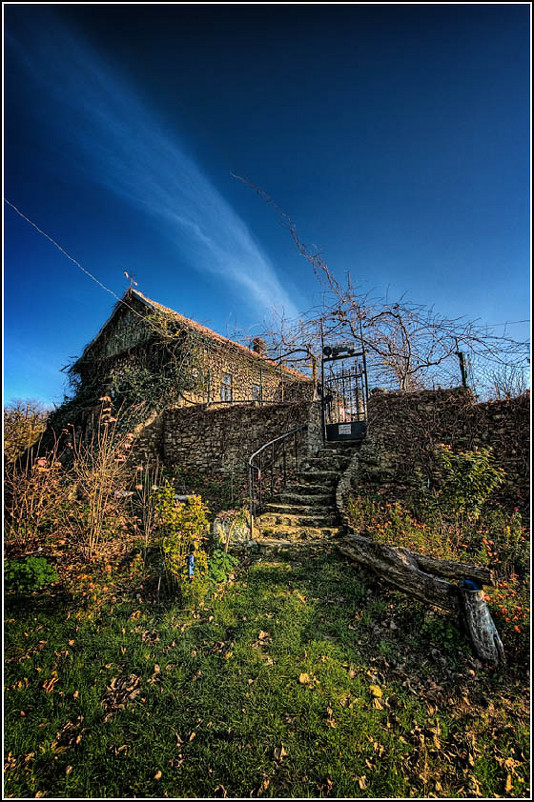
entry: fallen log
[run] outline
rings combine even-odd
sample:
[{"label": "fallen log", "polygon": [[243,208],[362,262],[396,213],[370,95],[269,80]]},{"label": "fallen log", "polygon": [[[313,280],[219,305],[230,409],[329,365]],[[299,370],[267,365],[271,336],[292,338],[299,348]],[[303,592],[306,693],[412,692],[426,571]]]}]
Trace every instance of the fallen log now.
[{"label": "fallen log", "polygon": [[[504,652],[500,639],[485,602],[482,584],[495,585],[495,575],[488,569],[469,564],[437,559],[411,552],[407,549],[373,541],[355,534],[347,534],[338,544],[341,552],[351,559],[372,569],[393,586],[426,603],[458,614],[464,618],[478,657],[496,664],[504,661]],[[457,580],[460,584],[454,584],[440,577]],[[478,595],[473,596],[473,587]]]},{"label": "fallen log", "polygon": [[423,570],[418,565],[415,554],[404,548],[391,546],[383,543],[378,543],[358,535],[346,535],[339,543],[339,550],[347,556],[379,573],[388,582],[422,601],[449,611],[460,612],[460,605],[458,587]]}]

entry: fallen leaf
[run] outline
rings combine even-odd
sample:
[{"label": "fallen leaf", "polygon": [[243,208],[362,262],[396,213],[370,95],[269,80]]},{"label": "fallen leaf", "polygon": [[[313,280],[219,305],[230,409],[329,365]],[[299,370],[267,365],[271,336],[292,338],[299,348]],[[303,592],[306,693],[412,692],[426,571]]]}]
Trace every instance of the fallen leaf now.
[{"label": "fallen leaf", "polygon": [[512,776],[509,774],[507,774],[506,784],[505,788],[505,792],[508,793],[512,790],[513,786],[512,780]]},{"label": "fallen leaf", "polygon": [[367,788],[366,777],[365,775],[358,779],[358,784],[361,790],[365,790]]},{"label": "fallen leaf", "polygon": [[281,747],[276,747],[274,750],[274,759],[279,762],[281,762],[286,755],[288,754],[283,745],[279,746]]},{"label": "fallen leaf", "polygon": [[302,684],[309,684],[311,681],[310,676],[306,673],[301,673],[299,676],[299,683]]},{"label": "fallen leaf", "polygon": [[383,692],[381,688],[377,685],[370,685],[370,690],[373,696],[379,698],[383,697]]},{"label": "fallen leaf", "polygon": [[161,770],[158,770],[154,776],[154,780],[158,780],[161,779],[162,775],[162,774]]},{"label": "fallen leaf", "polygon": [[44,682],[42,686],[46,693],[50,693],[53,692],[54,687],[57,682],[58,682],[59,678],[57,675],[53,676],[48,680]]}]

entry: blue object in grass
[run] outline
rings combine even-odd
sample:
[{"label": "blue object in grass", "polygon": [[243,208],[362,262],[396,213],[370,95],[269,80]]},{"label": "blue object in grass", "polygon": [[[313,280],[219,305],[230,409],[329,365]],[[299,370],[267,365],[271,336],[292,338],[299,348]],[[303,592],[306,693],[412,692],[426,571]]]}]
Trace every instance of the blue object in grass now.
[{"label": "blue object in grass", "polygon": [[190,580],[194,577],[194,556],[193,554],[189,554],[187,558],[188,575]]},{"label": "blue object in grass", "polygon": [[481,590],[482,586],[477,582],[473,580],[466,579],[462,579],[459,584],[464,590],[473,591],[477,591]]}]

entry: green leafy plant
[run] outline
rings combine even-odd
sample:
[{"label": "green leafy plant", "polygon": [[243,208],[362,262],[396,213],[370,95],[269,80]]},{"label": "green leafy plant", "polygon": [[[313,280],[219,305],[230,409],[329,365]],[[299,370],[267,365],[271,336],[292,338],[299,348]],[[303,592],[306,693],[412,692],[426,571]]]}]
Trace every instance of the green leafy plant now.
[{"label": "green leafy plant", "polygon": [[478,520],[482,507],[494,489],[504,482],[504,469],[495,466],[491,448],[476,448],[471,451],[454,453],[450,446],[441,444],[436,448],[439,476],[439,487],[437,495],[440,506],[445,511],[449,510],[456,515],[464,515],[471,520]]},{"label": "green leafy plant", "polygon": [[236,557],[220,549],[216,549],[209,558],[208,563],[208,576],[214,583],[221,583],[228,580],[239,561]]},{"label": "green leafy plant", "polygon": [[7,560],[4,564],[4,578],[6,590],[18,592],[33,592],[58,581],[59,577],[55,568],[49,564],[44,557],[38,557],[30,556],[23,560]]},{"label": "green leafy plant", "polygon": [[423,622],[420,627],[420,633],[428,638],[442,650],[448,652],[455,652],[460,648],[461,640],[460,634],[457,628],[451,619],[447,617],[431,613]]},{"label": "green leafy plant", "polygon": [[157,525],[161,536],[161,543],[166,568],[177,579],[182,581],[188,577],[186,558],[192,553],[195,560],[195,572],[199,574],[203,573],[203,564],[207,559],[205,545],[209,531],[208,508],[200,496],[193,495],[188,498],[187,502],[181,502],[175,498],[175,491],[173,486],[166,482],[155,493],[155,512]]}]

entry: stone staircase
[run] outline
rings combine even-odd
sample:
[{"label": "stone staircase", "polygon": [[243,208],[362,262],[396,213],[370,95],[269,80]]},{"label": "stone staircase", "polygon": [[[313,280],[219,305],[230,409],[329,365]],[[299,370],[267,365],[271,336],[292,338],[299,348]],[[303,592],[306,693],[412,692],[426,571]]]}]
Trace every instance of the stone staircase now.
[{"label": "stone staircase", "polygon": [[268,547],[285,547],[296,542],[321,540],[342,535],[342,527],[337,510],[335,496],[337,486],[354,453],[361,446],[360,442],[339,442],[325,445],[316,455],[303,458],[296,475],[296,482],[265,504],[261,515],[256,518],[256,525],[260,534],[258,545]]}]

